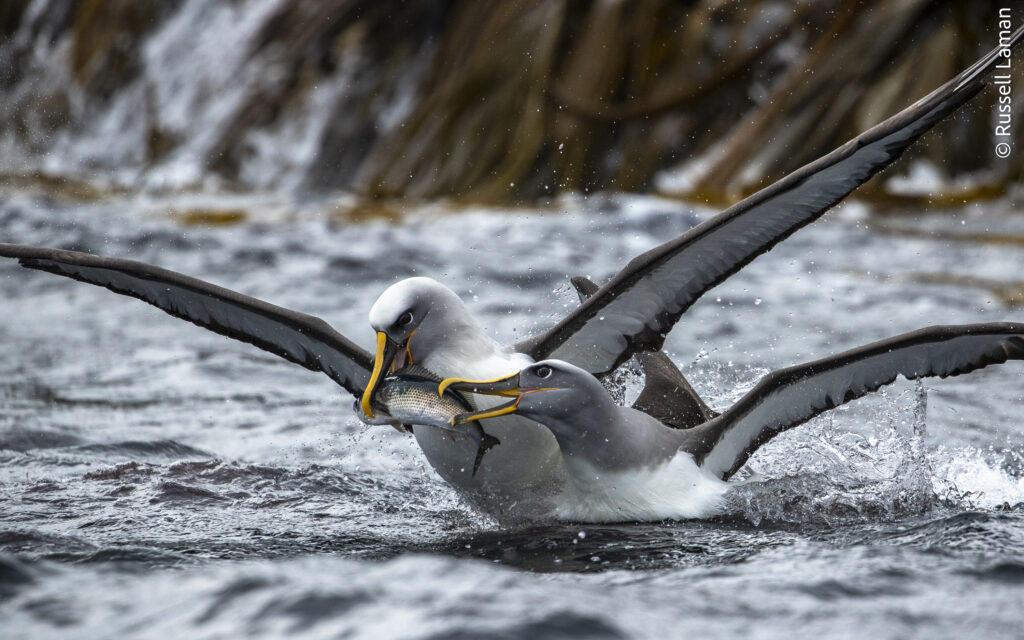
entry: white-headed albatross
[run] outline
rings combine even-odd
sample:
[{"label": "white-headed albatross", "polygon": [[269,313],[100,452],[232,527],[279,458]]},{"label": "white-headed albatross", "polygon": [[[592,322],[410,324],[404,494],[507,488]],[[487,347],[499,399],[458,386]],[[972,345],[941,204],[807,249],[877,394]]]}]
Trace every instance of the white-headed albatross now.
[{"label": "white-headed albatross", "polygon": [[992,323],[958,326],[931,327],[860,347],[828,358],[770,373],[728,410],[694,429],[671,429],[641,411],[616,405],[599,381],[586,371],[557,359],[538,362],[507,378],[487,382],[456,379],[445,380],[439,388],[513,397],[507,404],[453,418],[453,424],[516,414],[545,425],[558,441],[569,477],[563,489],[551,497],[550,516],[566,520],[594,522],[658,520],[707,517],[720,511],[728,480],[757,449],[779,433],[803,423],[822,412],[868,394],[902,376],[909,379],[953,376],[1012,359],[1024,359],[1024,324]]}]

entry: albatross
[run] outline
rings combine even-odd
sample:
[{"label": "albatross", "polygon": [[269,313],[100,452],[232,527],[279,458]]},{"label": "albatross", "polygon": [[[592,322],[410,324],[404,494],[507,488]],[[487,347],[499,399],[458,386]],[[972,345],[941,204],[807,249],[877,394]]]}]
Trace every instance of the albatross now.
[{"label": "albatross", "polygon": [[[706,292],[805,225],[817,219],[859,185],[898,158],[915,140],[982,90],[984,78],[1002,58],[1001,46],[925,97],[842,146],[677,237],[637,257],[553,328],[516,345],[501,345],[480,327],[456,293],[430,278],[406,279],[389,287],[370,308],[369,321],[376,334],[375,354],[366,351],[321,319],[280,307],[185,275],[143,263],[68,251],[0,243],[0,257],[16,258],[23,265],[103,287],[145,301],[174,316],[229,337],[246,342],[312,370],[321,371],[359,399],[362,412],[373,419],[373,399],[383,378],[398,365],[414,363],[440,377],[496,378],[510,375],[532,362],[553,358],[567,361],[596,376],[606,376],[635,354],[657,351],[680,316]],[[528,513],[531,506],[564,484],[567,474],[559,447],[548,429],[515,415],[492,421],[488,431],[502,441],[473,473],[476,445],[435,428],[411,427],[431,467],[473,502],[493,514]],[[1012,35],[1007,47],[1020,43],[1023,27]],[[667,367],[669,386],[682,377]],[[494,398],[474,398],[479,409]],[[655,404],[649,410],[673,411]]]},{"label": "albatross", "polygon": [[500,416],[521,415],[547,427],[559,444],[570,480],[551,500],[549,516],[563,520],[598,522],[701,518],[715,515],[722,507],[729,480],[757,449],[779,434],[823,412],[867,394],[894,381],[900,375],[908,379],[956,376],[993,364],[1024,359],[1024,323],[989,323],[968,325],[930,327],[866,345],[830,357],[770,373],[725,412],[692,429],[670,428],[642,411],[618,406],[596,378],[583,369],[559,360],[544,360],[505,378],[486,382],[451,378],[439,384],[439,392],[453,390],[513,398],[504,405],[451,418],[453,426],[471,420],[489,420]]}]

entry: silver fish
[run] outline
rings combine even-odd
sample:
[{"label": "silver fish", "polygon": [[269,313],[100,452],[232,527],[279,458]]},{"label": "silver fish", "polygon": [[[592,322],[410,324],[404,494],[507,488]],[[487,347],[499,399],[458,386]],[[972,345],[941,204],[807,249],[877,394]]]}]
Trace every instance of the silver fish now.
[{"label": "silver fish", "polygon": [[478,421],[452,426],[452,418],[463,413],[475,411],[475,407],[463,396],[456,391],[448,390],[439,398],[437,391],[441,379],[424,368],[414,365],[410,365],[385,377],[381,382],[372,400],[372,406],[376,416],[372,419],[362,414],[358,399],[355,404],[355,410],[366,424],[386,424],[400,428],[415,424],[439,428],[472,438],[478,447],[472,473],[476,475],[485,453],[501,442],[497,438],[486,433]]}]

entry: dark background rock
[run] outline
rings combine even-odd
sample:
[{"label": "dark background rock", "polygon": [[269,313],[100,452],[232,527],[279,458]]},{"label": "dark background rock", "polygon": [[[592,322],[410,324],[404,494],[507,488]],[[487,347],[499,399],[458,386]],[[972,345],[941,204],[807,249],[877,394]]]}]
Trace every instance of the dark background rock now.
[{"label": "dark background rock", "polygon": [[[1000,3],[941,0],[701,1],[589,2],[570,0],[408,2],[369,0],[240,0],[233,3],[17,0],[0,7],[0,173],[8,180],[39,176],[107,182],[130,188],[206,188],[347,191],[369,198],[456,199],[490,202],[531,201],[565,191],[652,190],[657,173],[702,157],[704,170],[685,185],[662,189],[714,203],[736,198],[797,168],[921,97],[996,44]],[[993,91],[987,91],[907,155],[928,158],[949,178],[973,176],[966,198],[999,195],[1024,175],[1020,152],[1001,162],[992,154]],[[1023,62],[1014,68],[1015,86],[1024,87]],[[1021,120],[1023,100],[1015,100],[1016,118]],[[884,195],[876,182],[865,193]]]}]

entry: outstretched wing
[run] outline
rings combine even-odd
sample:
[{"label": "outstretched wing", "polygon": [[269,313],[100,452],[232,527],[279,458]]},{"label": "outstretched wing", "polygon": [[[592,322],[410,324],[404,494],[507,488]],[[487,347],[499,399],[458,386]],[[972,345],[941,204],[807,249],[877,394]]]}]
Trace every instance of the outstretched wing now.
[{"label": "outstretched wing", "polygon": [[971,325],[930,327],[864,346],[821,360],[780,370],[770,373],[726,412],[704,424],[686,432],[690,436],[681,447],[695,456],[695,460],[718,477],[727,478],[737,471],[754,451],[779,433],[798,425],[825,411],[860,397],[892,382],[900,375],[908,379],[955,376],[990,365],[1024,358],[1024,324],[1008,323],[988,323]]},{"label": "outstretched wing", "polygon": [[322,371],[358,398],[368,382],[373,363],[372,356],[337,332],[322,319],[282,308],[182,274],[136,261],[107,258],[85,253],[7,244],[0,244],[0,257],[17,258],[22,266],[45,271],[108,288],[112,291],[140,299],[161,309],[169,314],[215,332],[256,346],[314,371]]},{"label": "outstretched wing", "polygon": [[[597,375],[607,374],[636,352],[660,349],[666,335],[681,316],[702,295],[785,238],[816,219],[870,177],[897,159],[914,141],[981,90],[983,79],[1002,58],[1000,47],[927,96],[825,156],[809,164],[665,244],[636,257],[608,283],[549,331],[517,345],[517,349],[537,360],[552,358],[566,360]],[[1008,46],[1015,46],[1024,34],[1024,26],[1013,34]]]}]

